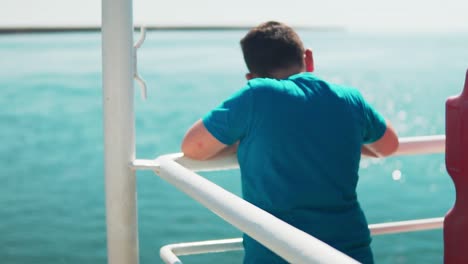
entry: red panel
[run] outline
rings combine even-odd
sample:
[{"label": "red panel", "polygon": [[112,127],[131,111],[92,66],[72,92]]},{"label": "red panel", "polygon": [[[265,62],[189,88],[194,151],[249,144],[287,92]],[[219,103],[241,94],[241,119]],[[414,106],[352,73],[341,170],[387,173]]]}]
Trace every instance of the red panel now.
[{"label": "red panel", "polygon": [[456,191],[456,198],[454,206],[447,214],[444,221],[444,264],[453,264],[468,263],[468,72],[467,70],[464,89],[460,95],[448,98],[446,102],[446,168],[454,183]]}]

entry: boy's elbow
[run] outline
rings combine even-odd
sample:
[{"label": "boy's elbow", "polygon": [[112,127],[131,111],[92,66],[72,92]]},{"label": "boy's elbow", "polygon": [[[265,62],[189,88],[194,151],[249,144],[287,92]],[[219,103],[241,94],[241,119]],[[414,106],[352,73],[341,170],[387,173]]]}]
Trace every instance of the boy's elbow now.
[{"label": "boy's elbow", "polygon": [[395,138],[389,142],[388,143],[385,148],[384,148],[380,151],[380,155],[383,157],[391,156],[393,154],[398,150],[399,146],[399,142],[398,137],[395,136]]},{"label": "boy's elbow", "polygon": [[393,129],[392,128],[388,128],[385,132],[383,136],[377,141],[373,143],[368,146],[372,152],[376,154],[377,157],[385,157],[389,156],[393,154],[398,150],[399,146],[399,140],[397,135]]},{"label": "boy's elbow", "polygon": [[393,154],[398,151],[399,147],[399,140],[397,136],[396,139],[393,145],[393,146],[391,154]]},{"label": "boy's elbow", "polygon": [[397,134],[392,130],[387,130],[387,131],[384,136],[384,144],[382,144],[379,150],[379,154],[383,157],[385,157],[389,156],[393,154],[398,150],[399,146],[399,140]]}]

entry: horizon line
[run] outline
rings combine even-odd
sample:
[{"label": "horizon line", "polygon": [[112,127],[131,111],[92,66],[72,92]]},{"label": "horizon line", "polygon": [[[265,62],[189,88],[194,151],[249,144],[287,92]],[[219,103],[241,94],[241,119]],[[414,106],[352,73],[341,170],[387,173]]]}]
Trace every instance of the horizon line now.
[{"label": "horizon line", "polygon": [[[72,26],[74,25],[66,26],[51,26],[46,25],[42,26],[0,26],[0,34],[12,34],[35,33],[55,33],[78,32],[96,32],[101,31],[101,26]],[[154,25],[144,25],[146,30],[155,31],[226,31],[249,30],[255,26],[243,25],[221,25],[217,26],[209,25],[166,25],[162,26]],[[300,25],[296,26],[292,25],[293,29],[302,30],[327,31],[346,31],[345,27],[337,26],[306,26]],[[135,25],[133,30],[139,30],[142,25]]]}]

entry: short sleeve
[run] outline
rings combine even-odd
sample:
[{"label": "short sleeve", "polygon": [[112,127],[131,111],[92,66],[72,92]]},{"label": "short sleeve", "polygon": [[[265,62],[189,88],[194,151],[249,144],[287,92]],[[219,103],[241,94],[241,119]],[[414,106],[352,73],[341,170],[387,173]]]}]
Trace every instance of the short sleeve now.
[{"label": "short sleeve", "polygon": [[202,119],[203,123],[209,132],[217,139],[224,144],[231,145],[245,136],[252,113],[252,100],[251,89],[247,86],[235,93],[229,98],[205,115]]},{"label": "short sleeve", "polygon": [[387,127],[386,122],[383,116],[377,111],[364,99],[360,93],[359,93],[363,108],[364,120],[363,139],[363,143],[366,144],[372,143],[378,140],[383,136],[385,132]]}]

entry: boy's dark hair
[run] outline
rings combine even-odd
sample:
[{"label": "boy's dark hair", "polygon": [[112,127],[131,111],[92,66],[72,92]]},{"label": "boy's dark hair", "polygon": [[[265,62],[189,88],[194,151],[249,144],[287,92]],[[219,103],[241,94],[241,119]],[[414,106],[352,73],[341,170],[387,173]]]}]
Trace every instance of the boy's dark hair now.
[{"label": "boy's dark hair", "polygon": [[298,34],[290,27],[282,23],[274,21],[268,21],[250,30],[244,38],[240,42],[245,62],[247,67],[250,72],[259,75],[259,77],[272,77],[273,72],[280,69],[291,67],[304,67],[304,46]]}]

